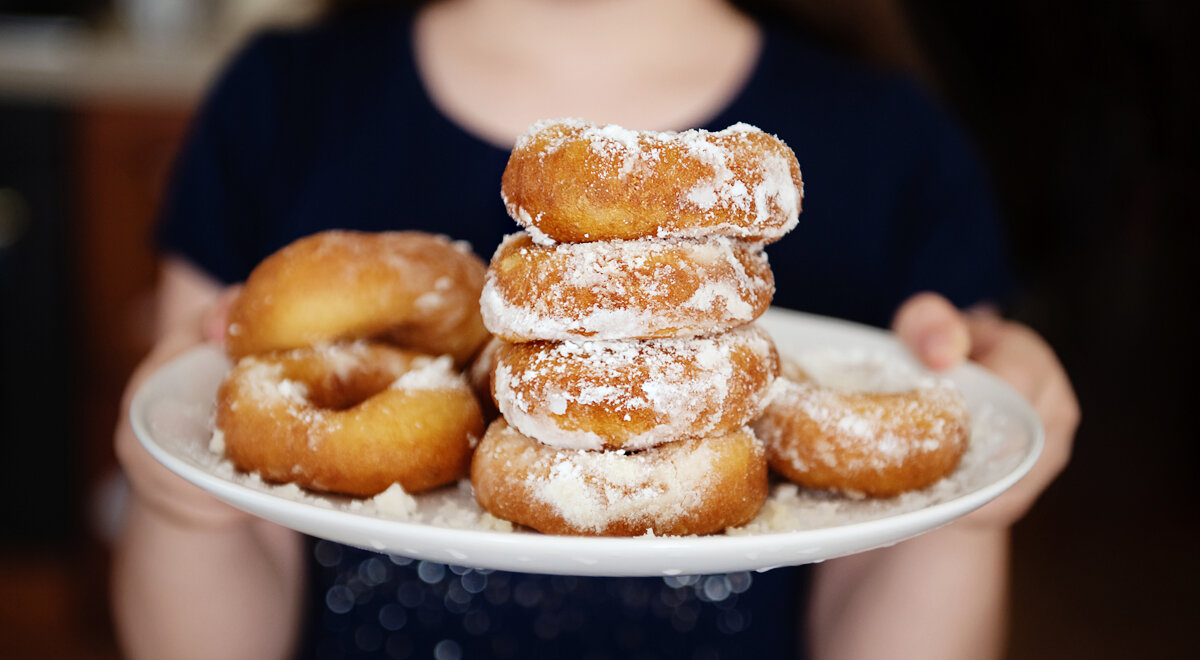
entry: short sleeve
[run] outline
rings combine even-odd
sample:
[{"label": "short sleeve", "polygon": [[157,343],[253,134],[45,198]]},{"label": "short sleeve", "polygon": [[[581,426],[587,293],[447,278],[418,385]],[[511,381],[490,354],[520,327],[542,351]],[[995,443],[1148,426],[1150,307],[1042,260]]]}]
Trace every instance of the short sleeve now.
[{"label": "short sleeve", "polygon": [[161,251],[183,257],[222,282],[231,283],[243,280],[261,257],[259,245],[263,231],[265,178],[271,165],[278,100],[270,58],[273,35],[261,35],[250,42],[228,65],[197,112],[173,169],[160,216],[157,237]]}]

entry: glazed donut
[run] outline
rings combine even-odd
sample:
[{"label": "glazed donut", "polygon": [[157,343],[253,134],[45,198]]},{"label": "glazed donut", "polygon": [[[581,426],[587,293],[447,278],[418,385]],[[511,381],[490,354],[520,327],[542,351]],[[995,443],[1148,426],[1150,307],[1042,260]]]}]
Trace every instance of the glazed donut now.
[{"label": "glazed donut", "polygon": [[765,443],[770,467],[796,483],[807,488],[839,491],[847,494],[887,497],[929,486],[954,471],[966,449],[969,435],[969,420],[963,397],[953,385],[941,379],[920,375],[880,357],[831,353],[814,370],[812,362],[802,362],[799,369],[787,365],[784,369],[802,380],[778,378],[766,410],[753,428]]},{"label": "glazed donut", "polygon": [[743,242],[721,238],[702,240],[658,239],[537,246],[528,234],[521,232],[508,236],[497,249],[487,273],[480,304],[486,326],[494,334],[508,341],[595,339],[642,339],[715,334],[753,321],[767,309],[774,293],[774,279],[765,252]]},{"label": "glazed donut", "polygon": [[711,534],[747,522],[757,514],[767,495],[767,468],[762,446],[749,429],[742,428],[720,437],[674,442],[635,453],[619,451],[596,452],[555,449],[521,434],[500,418],[490,425],[472,460],[471,478],[477,502],[493,515],[546,533],[581,535],[636,536],[651,531],[657,535]]},{"label": "glazed donut", "polygon": [[326,231],[298,240],[265,259],[252,272],[230,310],[226,349],[234,359],[275,350],[284,350],[339,340],[379,338],[423,353],[451,355],[457,364],[465,364],[488,337],[477,308],[486,266],[463,244],[420,232],[363,233],[344,231]]},{"label": "glazed donut", "polygon": [[496,402],[508,423],[526,435],[553,447],[576,449],[644,449],[675,440],[721,435],[741,427],[759,417],[778,369],[778,357],[770,336],[753,324],[707,338],[595,342],[537,342],[503,345],[499,351],[493,384]]},{"label": "glazed donut", "polygon": [[776,137],[741,122],[720,131],[644,132],[568,119],[538,121],[518,138],[502,177],[502,197],[510,214],[542,244],[647,238],[725,236],[756,242],[777,241],[797,224],[803,188],[799,166],[792,150]]},{"label": "glazed donut", "polygon": [[330,344],[246,357],[237,362],[217,393],[216,427],[228,458],[241,470],[259,473],[266,481],[294,483],[312,489],[361,496],[375,495],[397,482],[409,493],[426,490],[455,480],[466,474],[472,448],[484,429],[479,407],[468,385],[453,369],[448,357],[436,358],[380,344],[361,341],[347,344]]}]

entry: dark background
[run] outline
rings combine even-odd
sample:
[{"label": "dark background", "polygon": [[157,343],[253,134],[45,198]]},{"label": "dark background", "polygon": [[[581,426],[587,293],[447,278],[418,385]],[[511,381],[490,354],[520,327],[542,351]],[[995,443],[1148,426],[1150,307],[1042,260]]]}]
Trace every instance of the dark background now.
[{"label": "dark background", "polygon": [[1084,413],[1070,467],[1015,532],[1014,658],[1171,658],[1189,656],[1190,636],[1200,620],[1199,524],[1193,480],[1197,463],[1195,411],[1197,275],[1194,271],[1200,179],[1197,4],[1181,2],[1070,2],[942,3],[911,1],[909,16],[947,97],[976,138],[994,175],[1010,228],[1016,263],[1028,286],[1010,311],[1048,337],[1071,376]]},{"label": "dark background", "polygon": [[[1011,658],[1185,658],[1200,620],[1199,525],[1191,477],[1196,470],[1195,336],[1197,209],[1200,186],[1200,149],[1197,3],[1154,1],[943,3],[925,0],[849,3],[862,11],[841,14],[830,0],[808,0],[788,13],[832,45],[920,75],[961,118],[991,170],[1009,228],[1016,268],[1026,285],[1007,311],[1041,332],[1057,350],[1077,390],[1084,415],[1071,465],[1015,531]],[[19,189],[28,201],[29,239],[0,251],[0,362],[6,450],[0,475],[8,502],[0,530],[0,656],[114,657],[104,606],[104,548],[87,522],[99,463],[111,462],[106,443],[116,412],[95,414],[96,401],[81,401],[81,383],[100,382],[113,411],[129,364],[80,356],[80,313],[92,300],[75,257],[99,236],[71,230],[78,201],[76,142],[88,135],[72,111],[57,104],[0,98],[0,188]],[[901,9],[911,29],[908,47],[894,48],[864,13],[883,4]],[[61,7],[93,21],[106,8],[103,2],[63,1]],[[37,3],[0,1],[0,13],[30,11]]]}]

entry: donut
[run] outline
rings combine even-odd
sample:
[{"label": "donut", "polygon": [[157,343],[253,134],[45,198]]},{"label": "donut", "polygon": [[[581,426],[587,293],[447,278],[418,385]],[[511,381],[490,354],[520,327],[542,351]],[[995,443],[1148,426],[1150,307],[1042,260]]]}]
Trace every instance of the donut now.
[{"label": "donut", "polygon": [[477,502],[493,515],[546,533],[578,535],[634,536],[652,532],[657,535],[710,534],[747,522],[757,514],[768,493],[767,467],[762,446],[749,429],[743,428],[718,437],[678,441],[637,452],[568,450],[552,448],[520,433],[501,418],[491,423],[472,460],[471,478]]},{"label": "donut", "polygon": [[526,435],[556,448],[642,450],[674,440],[725,434],[757,419],[778,369],[777,353],[768,334],[753,324],[711,337],[637,341],[533,342],[500,346],[493,383],[496,402],[508,423]]},{"label": "donut", "polygon": [[373,496],[397,482],[408,492],[420,492],[454,481],[467,473],[472,448],[484,429],[479,407],[468,385],[454,370],[448,356],[436,358],[374,342],[321,345],[246,357],[238,361],[220,387],[217,395],[216,430],[223,435],[224,452],[236,467],[273,482],[292,482],[311,489],[360,496]]},{"label": "donut", "polygon": [[785,376],[778,378],[764,413],[754,425],[755,433],[765,442],[770,468],[803,487],[876,497],[888,497],[929,486],[954,471],[968,446],[969,420],[963,397],[953,385],[942,379],[918,375],[880,358],[836,354],[819,369],[813,370],[812,363],[802,362],[798,369],[785,363]]},{"label": "donut", "polygon": [[507,344],[500,339],[492,337],[480,350],[469,366],[465,373],[469,383],[474,391],[479,402],[485,420],[489,422],[500,414],[493,394],[492,381],[500,349]]},{"label": "donut", "polygon": [[538,246],[525,231],[508,236],[497,249],[487,273],[480,302],[485,324],[492,333],[507,341],[592,339],[603,340],[699,336],[725,331],[753,321],[767,309],[774,293],[774,279],[765,252],[743,242],[724,238],[701,240],[653,239]]},{"label": "donut", "polygon": [[509,213],[542,244],[647,238],[723,236],[764,243],[778,240],[798,223],[803,187],[799,166],[792,150],[776,137],[741,122],[721,131],[645,132],[567,119],[538,121],[518,138],[502,177],[502,197]]},{"label": "donut", "polygon": [[443,237],[417,232],[362,233],[334,230],[299,239],[263,260],[252,272],[230,310],[226,349],[234,359],[271,351],[293,349],[332,341],[376,338],[431,355],[450,354],[458,365],[465,364],[488,337],[477,308],[486,266],[466,246]]}]

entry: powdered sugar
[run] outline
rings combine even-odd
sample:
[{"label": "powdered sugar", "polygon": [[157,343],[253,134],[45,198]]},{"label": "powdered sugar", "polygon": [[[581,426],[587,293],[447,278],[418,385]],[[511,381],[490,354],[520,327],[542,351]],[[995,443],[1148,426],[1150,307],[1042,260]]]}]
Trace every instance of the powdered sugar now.
[{"label": "powdered sugar", "polygon": [[[558,463],[548,479],[534,484],[538,499],[553,506],[571,524],[580,528],[598,530],[618,520],[647,518],[653,520],[677,518],[698,504],[699,498],[695,482],[667,471],[652,472],[653,468],[631,456],[613,452],[580,452],[572,456],[577,462]],[[682,466],[700,474],[713,469],[711,458],[700,452],[689,455],[689,465]],[[605,482],[595,483],[595,478],[604,477]]]},{"label": "powdered sugar", "polygon": [[822,349],[801,352],[790,358],[808,377],[823,387],[846,392],[900,392],[913,389],[927,389],[950,385],[948,381],[925,369],[911,359],[903,358],[891,353],[861,349]]},{"label": "powdered sugar", "polygon": [[[708,139],[707,133],[689,132],[680,135],[679,139],[690,156],[710,166],[713,172],[710,178],[698,182],[686,195],[686,199],[700,210],[708,211],[720,203],[725,204],[732,208],[747,210],[753,198],[745,182],[737,179],[730,165],[731,153]],[[749,126],[740,123],[739,128]]]},{"label": "powdered sugar", "polygon": [[702,442],[689,444],[686,450],[672,452],[669,460],[645,454],[620,451],[599,452],[576,450],[561,450],[532,465],[525,484],[536,499],[551,506],[570,524],[578,528],[598,531],[615,522],[625,520],[645,520],[660,523],[673,520],[695,509],[705,496],[705,485],[716,470],[717,453]]},{"label": "powdered sugar", "polygon": [[[799,170],[793,153],[782,142],[751,125],[740,123],[721,131],[690,130],[679,132],[634,131],[613,125],[598,126],[578,119],[538,121],[518,138],[509,166],[520,172],[513,180],[540,181],[529,190],[501,191],[510,215],[525,227],[539,231],[538,244],[551,244],[543,240],[581,241],[641,237],[655,232],[658,237],[699,237],[717,235],[754,240],[777,240],[796,226],[803,192]],[[572,172],[577,179],[555,179],[558,172]]]},{"label": "powdered sugar", "polygon": [[755,426],[779,459],[787,462],[798,474],[822,467],[832,467],[840,473],[881,472],[930,452],[938,452],[946,441],[948,448],[961,446],[963,429],[968,424],[964,401],[953,384],[898,356],[857,350],[824,350],[798,354],[793,360],[803,371],[798,383],[782,379],[772,394],[769,412]]},{"label": "powdered sugar", "polygon": [[409,390],[439,390],[443,389],[458,390],[468,389],[465,378],[455,370],[451,359],[448,355],[436,358],[419,358],[413,361],[412,369],[402,374],[390,385],[390,389]]},{"label": "powdered sugar", "polygon": [[[706,338],[635,341],[574,341],[515,348],[501,353],[494,379],[496,399],[507,420],[527,435],[555,447],[598,449],[612,441],[625,448],[645,448],[678,438],[701,437],[747,423],[759,413],[773,379],[774,349],[768,336],[752,325]],[[594,428],[607,428],[609,438],[593,432]],[[617,424],[620,419],[637,419],[637,423]]]},{"label": "powdered sugar", "polygon": [[289,417],[300,423],[294,426],[303,432],[308,450],[319,451],[324,439],[341,430],[343,416],[336,410],[320,403],[320,391],[329,385],[318,381],[308,382],[289,376],[288,369],[305,370],[301,365],[317,363],[328,379],[345,383],[351,382],[365,370],[383,368],[388,375],[399,374],[387,387],[400,390],[452,390],[469,393],[470,389],[464,377],[456,371],[449,355],[436,358],[394,350],[381,353],[366,341],[324,343],[268,356],[249,356],[240,360],[237,367],[241,374],[237,379],[244,394],[233,398],[229,408],[236,411],[239,397],[272,414]]},{"label": "powdered sugar", "polygon": [[996,414],[996,409],[986,406],[974,411],[970,440],[966,451],[955,472],[928,487],[889,498],[864,498],[851,495],[803,489],[794,484],[781,482],[775,485],[759,515],[745,526],[727,529],[726,534],[733,536],[768,534],[828,528],[896,516],[922,509],[963,496],[983,484],[990,483],[1013,468],[1016,457],[1003,455],[1006,439],[1006,425],[1012,422]]},{"label": "powdered sugar", "polygon": [[360,500],[354,500],[347,506],[351,512],[372,512],[382,517],[400,520],[409,520],[416,514],[418,507],[416,499],[405,491],[400,484],[394,484],[388,488],[370,499]]},{"label": "powdered sugar", "polygon": [[524,233],[508,236],[497,251],[487,275],[480,302],[485,325],[499,336],[550,339],[617,339],[653,336],[690,336],[710,333],[749,322],[764,310],[775,288],[765,253],[725,237],[702,240],[662,239],[563,244],[549,248],[533,245]]},{"label": "powdered sugar", "polygon": [[315,449],[319,439],[338,427],[338,423],[322,409],[314,406],[309,399],[309,388],[305,383],[284,377],[283,364],[252,356],[241,359],[238,366],[243,372],[242,380],[251,399],[264,409],[275,409],[299,421],[307,433],[307,439],[310,449]]}]

